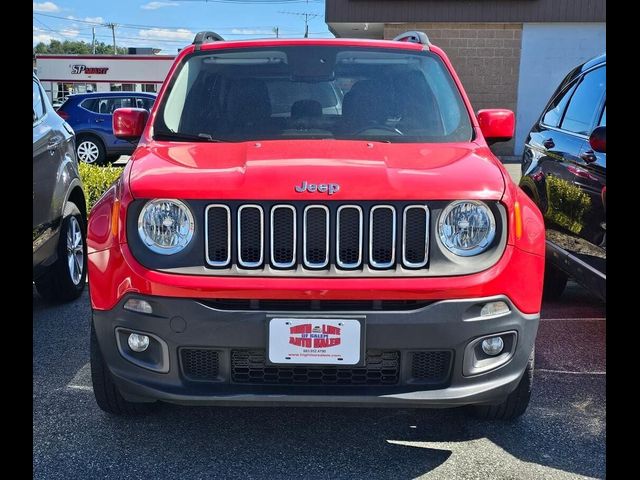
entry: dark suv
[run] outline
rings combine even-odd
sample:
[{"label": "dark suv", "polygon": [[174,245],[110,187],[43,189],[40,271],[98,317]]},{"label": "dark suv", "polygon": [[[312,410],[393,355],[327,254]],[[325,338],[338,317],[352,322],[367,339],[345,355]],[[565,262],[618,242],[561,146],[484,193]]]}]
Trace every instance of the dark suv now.
[{"label": "dark suv", "polygon": [[68,301],[76,298],[83,292],[86,276],[86,205],[75,154],[73,129],[54,111],[35,74],[33,80],[33,278],[39,294],[49,301]]},{"label": "dark suv", "polygon": [[545,217],[547,245],[547,263],[544,292],[547,299],[560,297],[569,276],[605,300],[606,276],[606,55],[601,55],[575,68],[564,78],[526,139],[522,163],[521,187],[537,204]]},{"label": "dark suv", "polygon": [[113,133],[112,125],[113,111],[118,108],[141,108],[149,111],[155,100],[156,95],[152,93],[134,92],[95,92],[97,93],[75,94],[70,96],[57,110],[58,115],[68,122],[75,131],[77,140],[77,156],[79,161],[100,165],[115,161],[122,155],[129,155],[134,151],[136,144],[126,140],[116,138]]}]

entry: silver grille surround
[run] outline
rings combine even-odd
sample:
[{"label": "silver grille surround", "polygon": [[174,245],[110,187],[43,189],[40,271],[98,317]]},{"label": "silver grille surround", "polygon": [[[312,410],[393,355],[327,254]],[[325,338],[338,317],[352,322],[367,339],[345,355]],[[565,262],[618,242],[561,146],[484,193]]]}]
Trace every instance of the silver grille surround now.
[{"label": "silver grille surround", "polygon": [[[291,268],[296,264],[297,254],[297,214],[294,206],[283,204],[278,204],[271,207],[270,218],[270,259],[273,266],[277,268]],[[293,229],[292,236],[293,234],[292,248],[293,252],[292,257],[292,261],[288,263],[278,262],[275,260],[274,229],[274,215],[277,209],[290,209],[293,213]]]},{"label": "silver grille surround", "polygon": [[[403,265],[409,268],[423,268],[427,264],[429,257],[429,237],[430,215],[429,207],[425,205],[408,205],[403,209],[402,236],[402,261]],[[417,263],[408,261],[406,258],[407,220],[406,222],[407,212],[412,209],[420,209],[424,210],[426,219],[425,246],[425,252],[424,261]]]},{"label": "silver grille surround", "polygon": [[[357,205],[351,205],[347,204],[339,207],[337,211],[336,220],[336,263],[340,268],[347,269],[351,269],[359,267],[362,263],[363,223],[363,212],[361,207]],[[359,235],[359,248],[358,261],[353,263],[345,263],[340,260],[340,218],[341,212],[346,209],[357,209],[359,216],[359,229],[358,227]]]},{"label": "silver grille surround", "polygon": [[[221,204],[210,204],[205,209],[205,256],[207,264],[216,267],[225,267],[231,263],[231,211],[229,206]],[[227,257],[225,262],[211,261],[209,254],[209,232],[208,217],[209,209],[220,208],[226,210],[227,217]]]},{"label": "silver grille surround", "polygon": [[[254,204],[247,204],[239,207],[237,214],[237,230],[238,262],[240,266],[247,268],[255,268],[261,266],[264,260],[264,210],[260,205]],[[260,215],[260,257],[258,261],[254,262],[245,262],[242,258],[242,244],[241,246],[242,229],[241,214],[244,209],[259,209]]]},{"label": "silver grille surround", "polygon": [[[326,267],[329,263],[330,231],[330,212],[327,206],[321,205],[309,205],[304,208],[303,219],[303,262],[306,267],[314,269],[318,269]],[[325,213],[325,229],[326,233],[325,246],[325,262],[309,262],[307,256],[307,235],[308,227],[307,222],[308,212],[313,209],[322,209]]]},{"label": "silver grille surround", "polygon": [[[374,268],[383,269],[390,268],[394,265],[396,256],[395,254],[396,246],[396,237],[397,233],[396,229],[397,227],[396,210],[393,206],[387,205],[376,205],[370,209],[369,220],[369,262]],[[374,260],[374,247],[373,243],[374,221],[373,221],[375,210],[386,209],[392,211],[392,226],[393,224],[392,235],[391,258],[389,262],[378,262]]]}]

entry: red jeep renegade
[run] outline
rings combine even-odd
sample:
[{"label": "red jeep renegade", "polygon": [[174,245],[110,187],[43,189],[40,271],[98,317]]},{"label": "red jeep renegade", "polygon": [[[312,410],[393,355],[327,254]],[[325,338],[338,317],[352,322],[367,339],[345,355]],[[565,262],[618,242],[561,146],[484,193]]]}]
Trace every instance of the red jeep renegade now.
[{"label": "red jeep renegade", "polygon": [[93,208],[88,225],[88,268],[92,306],[91,363],[94,393],[99,407],[110,413],[136,413],[158,400],[177,404],[348,405],[423,407],[475,406],[478,413],[488,418],[513,418],[523,413],[529,402],[544,269],[544,225],[538,209],[515,184],[487,144],[512,137],[514,114],[506,110],[482,110],[476,115],[446,55],[421,32],[409,32],[392,41],[331,39],[224,41],[213,32],[202,32],[178,55],[150,114],[140,109],[119,109],[113,117],[115,135],[140,142],[122,175]]}]

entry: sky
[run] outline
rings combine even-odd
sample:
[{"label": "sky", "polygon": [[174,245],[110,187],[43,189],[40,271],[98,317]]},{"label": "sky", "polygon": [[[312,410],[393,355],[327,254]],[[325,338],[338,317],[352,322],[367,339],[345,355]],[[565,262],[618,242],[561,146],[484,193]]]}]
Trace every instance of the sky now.
[{"label": "sky", "polygon": [[332,37],[324,21],[324,0],[163,0],[159,1],[137,0],[55,0],[33,2],[33,46],[42,41],[48,43],[51,39],[62,40],[81,40],[90,43],[94,26],[97,40],[112,44],[111,30],[104,23],[115,23],[116,43],[118,47],[150,47],[162,49],[162,53],[175,54],[177,50],[192,42],[196,32],[204,30],[216,31],[224,38],[239,39],[275,37],[274,27],[278,27],[280,38],[301,38],[304,32],[304,16],[282,12],[315,14],[309,20],[310,37]]}]

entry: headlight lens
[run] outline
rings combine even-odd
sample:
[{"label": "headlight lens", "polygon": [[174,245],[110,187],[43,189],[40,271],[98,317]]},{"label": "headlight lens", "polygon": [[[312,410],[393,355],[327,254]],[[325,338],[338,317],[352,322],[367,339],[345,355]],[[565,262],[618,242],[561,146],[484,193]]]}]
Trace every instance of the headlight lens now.
[{"label": "headlight lens", "polygon": [[480,254],[488,248],[495,236],[495,217],[487,205],[481,201],[464,200],[452,202],[444,209],[439,218],[438,230],[441,241],[448,250],[457,255],[466,257]]},{"label": "headlight lens", "polygon": [[147,247],[154,252],[166,255],[178,253],[186,247],[192,239],[194,231],[194,221],[191,212],[187,206],[179,200],[169,199],[157,199],[147,203],[139,214],[138,227],[139,236]]}]

